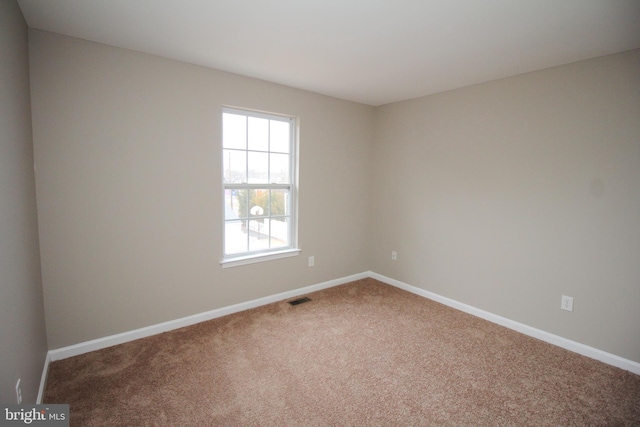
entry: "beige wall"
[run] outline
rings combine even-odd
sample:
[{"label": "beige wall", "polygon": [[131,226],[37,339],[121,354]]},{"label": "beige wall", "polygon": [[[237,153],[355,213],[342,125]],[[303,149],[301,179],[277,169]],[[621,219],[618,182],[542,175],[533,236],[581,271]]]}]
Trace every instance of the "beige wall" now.
[{"label": "beige wall", "polygon": [[[381,107],[377,111],[373,171],[373,232],[371,267],[381,274],[555,334],[640,362],[640,69],[640,49]],[[574,296],[574,313],[559,310],[561,294]],[[390,251],[398,250],[398,262],[390,261]]]},{"label": "beige wall", "polygon": [[[373,132],[374,108],[174,61],[31,29],[30,42],[34,136],[44,290],[49,346],[53,349],[179,318],[368,270],[367,239],[368,178]],[[222,270],[220,156],[221,108],[224,104],[299,116],[300,131],[300,163],[299,232],[301,256]],[[315,256],[315,268],[306,266],[309,255]]]},{"label": "beige wall", "polygon": [[[57,348],[369,270],[576,341],[639,362],[640,283],[640,51],[627,52],[408,101],[373,108],[200,67],[53,34],[31,30],[32,95],[45,305],[50,349]],[[300,257],[222,270],[218,262],[221,256],[220,119],[221,105],[239,106],[300,116]],[[561,294],[575,297],[574,313],[559,310]],[[316,256],[316,267],[306,267],[309,255]],[[399,260],[390,261],[390,250],[398,250]]]},{"label": "beige wall", "polygon": [[29,91],[29,74],[27,28],[17,3],[12,0],[0,2],[0,403],[16,403],[15,385],[18,378],[22,380],[23,402],[34,403],[37,397],[40,379],[47,351],[38,237]]}]

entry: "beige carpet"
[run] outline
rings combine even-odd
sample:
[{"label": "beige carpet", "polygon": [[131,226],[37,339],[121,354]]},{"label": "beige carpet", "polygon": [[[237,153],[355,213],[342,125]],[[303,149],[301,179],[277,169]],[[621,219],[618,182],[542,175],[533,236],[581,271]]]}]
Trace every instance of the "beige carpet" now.
[{"label": "beige carpet", "polygon": [[45,403],[70,403],[72,426],[428,426],[545,426],[640,425],[640,376],[588,359],[371,279],[366,279],[310,294],[312,301],[295,306],[281,302],[50,364]]}]

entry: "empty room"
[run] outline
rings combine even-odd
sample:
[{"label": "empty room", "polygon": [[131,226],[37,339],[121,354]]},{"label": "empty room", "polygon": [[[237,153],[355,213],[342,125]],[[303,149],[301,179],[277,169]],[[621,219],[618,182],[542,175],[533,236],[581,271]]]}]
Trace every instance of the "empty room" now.
[{"label": "empty room", "polygon": [[336,1],[180,0],[0,0],[0,388],[1,420],[60,407],[74,426],[141,425],[389,426],[408,425],[640,425],[640,3],[636,0]]}]

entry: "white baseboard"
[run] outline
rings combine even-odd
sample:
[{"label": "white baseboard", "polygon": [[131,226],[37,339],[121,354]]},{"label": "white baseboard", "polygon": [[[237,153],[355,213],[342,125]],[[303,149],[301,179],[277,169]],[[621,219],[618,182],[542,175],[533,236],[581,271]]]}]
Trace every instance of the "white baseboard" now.
[{"label": "white baseboard", "polygon": [[51,360],[51,352],[49,351],[46,355],[42,374],[37,397],[36,404],[41,404],[43,399],[49,367]]},{"label": "white baseboard", "polygon": [[346,283],[364,278],[369,277],[467,313],[554,345],[602,362],[640,375],[640,363],[576,342],[460,302],[373,272],[369,271],[265,297],[158,324],[49,351],[42,376],[38,398],[39,403],[43,394],[49,362],[55,361],[135,340],[246,310]]},{"label": "white baseboard", "polygon": [[166,322],[81,343],[48,351],[48,356],[51,362],[98,350],[142,338],[173,330],[253,308],[317,291],[353,281],[368,277],[368,272],[353,275],[269,296],[246,302],[233,305]]},{"label": "white baseboard", "polygon": [[631,372],[640,376],[640,363],[573,341],[489,312],[474,307],[440,295],[425,290],[373,272],[369,272],[368,276],[388,284],[429,299],[508,328],[532,337],[565,349],[602,362]]}]

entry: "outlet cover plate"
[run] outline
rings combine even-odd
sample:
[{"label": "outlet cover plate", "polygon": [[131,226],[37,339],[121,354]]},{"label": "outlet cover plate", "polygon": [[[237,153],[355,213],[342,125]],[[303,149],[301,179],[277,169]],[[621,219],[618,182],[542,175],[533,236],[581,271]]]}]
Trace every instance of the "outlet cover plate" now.
[{"label": "outlet cover plate", "polygon": [[564,310],[571,312],[573,311],[573,297],[562,295],[561,302],[561,309]]}]

